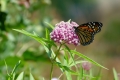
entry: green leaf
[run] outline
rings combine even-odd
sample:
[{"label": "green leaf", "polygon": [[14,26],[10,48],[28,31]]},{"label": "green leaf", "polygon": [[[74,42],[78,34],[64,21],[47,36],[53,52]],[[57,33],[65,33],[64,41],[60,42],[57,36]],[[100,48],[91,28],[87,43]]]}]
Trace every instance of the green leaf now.
[{"label": "green leaf", "polygon": [[74,63],[74,65],[77,71],[78,71],[77,65],[76,64],[74,60],[74,54],[71,53],[71,51],[67,45],[65,45],[65,49],[69,52],[70,57],[69,61],[70,63]]},{"label": "green leaf", "polygon": [[46,22],[45,23],[51,27],[53,29],[55,28],[50,24]]},{"label": "green leaf", "polygon": [[82,54],[74,50],[71,50],[71,52],[79,56],[80,57],[81,57],[94,64],[95,65],[99,66],[99,67],[109,70],[107,68],[99,64],[93,60]]},{"label": "green leaf", "polygon": [[72,80],[72,77],[71,73],[70,73],[66,71],[65,73],[67,78],[67,80]]},{"label": "green leaf", "polygon": [[51,58],[51,53],[52,53],[51,49],[52,45],[56,47],[57,47],[55,43],[53,42],[55,41],[50,40],[49,32],[46,28],[46,38],[48,39],[42,38],[40,38],[37,34],[36,35],[34,31],[34,34],[32,34],[24,30],[22,30],[12,29],[14,30],[24,34],[30,37],[39,42],[39,43],[43,45],[49,57]]},{"label": "green leaf", "polygon": [[8,69],[6,61],[4,60],[7,72],[7,75],[10,76],[9,71],[8,73]]},{"label": "green leaf", "polygon": [[46,39],[50,40],[50,33],[48,29],[46,27]]},{"label": "green leaf", "polygon": [[64,69],[65,70],[74,74],[76,74],[76,72],[71,70],[70,68],[66,66],[62,66]]},{"label": "green leaf", "polygon": [[19,59],[19,61],[14,67],[11,73],[9,74],[8,72],[6,60],[5,63],[6,66],[8,77],[9,75],[8,80],[12,80],[10,79],[14,80],[15,78],[15,71],[20,64],[21,62]]},{"label": "green leaf", "polygon": [[50,59],[51,57],[52,52],[51,48],[48,48],[48,46],[43,45],[45,50],[49,57]]},{"label": "green leaf", "polygon": [[30,80],[35,80],[32,74],[30,72]]},{"label": "green leaf", "polygon": [[24,72],[21,72],[18,76],[16,80],[23,80],[24,76]]},{"label": "green leaf", "polygon": [[[96,79],[93,78],[92,80],[100,80],[101,76],[101,70],[100,68],[98,75],[94,78]],[[90,75],[92,78],[92,73],[93,73],[91,69],[90,71]]]},{"label": "green leaf", "polygon": [[15,76],[16,74],[14,72],[12,79],[13,80],[15,80]]},{"label": "green leaf", "polygon": [[[14,80],[15,76],[15,71],[20,64],[21,62],[20,60],[14,67],[11,73],[9,74],[7,69],[7,73],[9,77],[8,78],[8,80],[12,80],[10,79]],[[7,67],[7,65],[5,61],[6,69]]]},{"label": "green leaf", "polygon": [[70,22],[72,20],[70,19],[67,21]]},{"label": "green leaf", "polygon": [[12,71],[11,74],[12,76],[15,72],[15,71],[20,64],[21,62],[20,60],[15,66]]},{"label": "green leaf", "polygon": [[12,29],[18,32],[22,33],[34,39],[43,45],[47,44],[42,40],[43,39],[38,36],[33,34],[35,34],[36,33],[32,34],[24,30]]},{"label": "green leaf", "polygon": [[113,68],[114,80],[118,80],[118,76],[116,71],[115,68]]},{"label": "green leaf", "polygon": [[77,79],[78,80],[82,80],[84,75],[83,76],[84,72],[84,71],[81,65],[80,64],[79,75]]},{"label": "green leaf", "polygon": [[56,62],[59,67],[62,68],[63,71],[66,71],[72,73],[70,74],[78,75],[78,73],[72,70],[68,67],[64,65],[60,64],[62,63]]},{"label": "green leaf", "polygon": [[[52,53],[52,58],[54,58],[56,54],[54,53],[53,49],[51,49]],[[56,62],[60,63],[61,61],[60,62],[59,58],[56,58]],[[62,70],[61,69],[61,71],[62,71]]]},{"label": "green leaf", "polygon": [[41,39],[46,43],[48,44],[46,45],[51,45],[52,46],[53,44],[54,47],[58,47],[57,46],[53,40],[43,39],[45,38]]},{"label": "green leaf", "polygon": [[66,45],[64,45],[65,47],[68,51],[69,53],[70,51],[70,50],[68,46]]},{"label": "green leaf", "polygon": [[36,36],[40,36],[37,34],[36,34],[33,30],[33,34]]},{"label": "green leaf", "polygon": [[64,63],[65,65],[69,65],[69,57],[65,50],[64,51]]},{"label": "green leaf", "polygon": [[86,61],[82,61],[78,60],[80,61],[75,61],[75,64],[72,62],[69,64],[71,67],[75,65],[76,64],[76,65],[81,63]]},{"label": "green leaf", "polygon": [[[19,57],[15,56],[8,56],[5,58],[5,63],[6,61],[7,65],[9,65],[9,67],[14,67],[17,62],[18,64],[19,60],[23,60]],[[4,65],[3,61],[1,59],[0,62],[0,66]],[[12,62],[12,63],[11,64],[11,62]]]},{"label": "green leaf", "polygon": [[[90,76],[90,80],[95,80],[91,78],[93,77],[93,72],[92,72],[92,69],[91,68],[89,72],[91,73],[89,75]],[[95,79],[98,80],[98,79]],[[100,76],[98,75],[98,76]],[[99,78],[97,77],[97,78]]]}]

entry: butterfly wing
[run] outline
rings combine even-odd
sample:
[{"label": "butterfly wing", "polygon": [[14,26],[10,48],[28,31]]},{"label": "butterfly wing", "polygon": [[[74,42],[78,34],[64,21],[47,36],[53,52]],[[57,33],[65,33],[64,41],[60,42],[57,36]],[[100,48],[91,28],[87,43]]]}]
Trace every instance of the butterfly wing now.
[{"label": "butterfly wing", "polygon": [[102,28],[103,24],[99,22],[87,22],[89,23],[85,23],[78,26],[78,27],[88,31],[92,34],[95,34],[101,31],[101,26]]},{"label": "butterfly wing", "polygon": [[88,23],[82,24],[75,28],[75,33],[77,34],[81,44],[82,45],[84,46],[90,44],[94,39],[94,35],[99,32],[100,32],[102,25],[102,23],[96,22],[90,22]]},{"label": "butterfly wing", "polygon": [[92,35],[89,31],[84,30],[80,28],[78,30],[77,27],[75,31],[80,41],[80,44],[84,46],[90,44],[94,39],[93,33]]}]

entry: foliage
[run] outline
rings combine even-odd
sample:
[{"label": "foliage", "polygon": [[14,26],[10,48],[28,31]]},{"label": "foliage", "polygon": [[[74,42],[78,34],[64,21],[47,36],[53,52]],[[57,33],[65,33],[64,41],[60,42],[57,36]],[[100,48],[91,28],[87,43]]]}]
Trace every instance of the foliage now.
[{"label": "foliage", "polygon": [[[75,75],[77,75],[78,76],[78,80],[82,79],[86,79],[87,76],[90,80],[94,77],[92,76],[88,76],[90,75],[86,76],[88,75],[83,73],[84,72],[80,73],[79,72],[79,68],[76,66],[80,63],[82,63],[80,62],[84,60],[79,60],[75,61],[74,58],[75,55],[78,55],[79,57],[84,59],[102,68],[106,69],[108,69],[104,67],[93,60],[84,55],[80,53],[75,50],[70,50],[68,46],[63,43],[62,42],[55,53],[54,50],[51,48],[53,47],[57,48],[57,45],[51,40],[49,36],[51,36],[48,34],[50,34],[47,28],[46,31],[46,37],[44,38],[42,38],[39,36],[34,32],[34,34],[32,34],[24,30],[20,30],[14,29],[14,30],[24,34],[34,39],[40,43],[44,48],[46,51],[46,52],[51,60],[52,67],[51,70],[51,75],[50,79],[52,79],[53,65],[54,64],[55,64],[61,69],[62,73],[62,74],[66,74],[66,78],[69,80],[73,79],[72,78],[72,74]],[[64,58],[63,62],[59,59],[57,57],[59,53],[60,55],[60,51],[66,52],[64,53],[67,54],[69,53],[69,55],[65,55],[65,60]],[[76,69],[76,71],[72,70],[73,65]],[[64,46],[64,49],[61,49],[62,46]],[[84,75],[80,77],[79,78],[79,75]],[[70,59],[68,58],[70,55]],[[61,78],[60,76],[59,78]]]},{"label": "foliage", "polygon": [[[60,0],[56,1],[52,0],[0,0],[0,79],[3,80],[19,80],[24,78],[26,80],[44,80],[49,78],[49,76],[52,78],[58,76],[60,76],[56,78],[59,78],[71,80],[76,78],[76,76],[78,80],[81,78],[86,78],[86,77],[92,80],[100,80],[101,76],[106,74],[102,74],[101,75],[100,70],[98,74],[94,74],[94,67],[88,72],[83,69],[82,67],[82,63],[86,61],[88,61],[95,65],[99,66],[100,68],[104,68],[104,70],[108,71],[105,67],[99,64],[90,58],[83,54],[69,48],[70,47],[62,43],[61,45],[57,44],[51,40],[49,35],[50,31],[55,28],[52,25],[57,23],[60,19],[65,20],[71,19],[76,21],[76,20],[80,23],[84,21],[84,20],[89,21],[101,20],[106,21],[107,18],[110,25],[106,25],[106,22],[103,22],[105,26],[103,31],[101,32],[104,32],[105,28],[106,27],[105,35],[104,33],[102,36],[104,38],[101,38],[105,41],[103,44],[101,39],[99,39],[101,45],[99,47],[97,44],[97,49],[92,49],[98,52],[105,53],[111,53],[113,58],[113,55],[117,55],[114,53],[118,53],[117,58],[119,54],[119,34],[119,19],[118,15],[116,20],[116,16],[115,19],[109,19],[111,18],[101,16],[98,12],[102,9],[97,10],[98,5],[95,0],[89,1],[69,0]],[[118,80],[118,73],[113,69],[114,76],[115,80]],[[30,37],[32,38],[29,38],[21,34],[14,31],[13,30],[13,29],[26,35]],[[61,71],[57,71],[57,75],[55,72],[56,70],[56,65]],[[116,13],[109,13],[113,15],[114,15],[118,12],[114,11],[110,11],[112,12],[116,12]],[[49,72],[50,67],[51,67],[51,75],[49,75],[50,70]],[[104,12],[108,11],[109,9],[105,11],[101,11],[104,15]],[[54,60],[56,53],[58,53],[55,60]],[[49,66],[52,64],[54,66],[53,67]],[[104,60],[102,58],[101,64]],[[48,71],[47,74],[44,70]],[[104,52],[108,50],[110,52]],[[116,6],[112,9],[117,8]],[[94,48],[96,48],[96,44],[95,47],[91,46]],[[103,55],[108,57],[108,55]],[[62,74],[58,75],[60,72]],[[57,50],[60,48],[60,51]],[[90,49],[91,52],[93,50],[91,49]],[[87,51],[89,52],[89,50],[86,50]],[[106,2],[109,3],[111,2]],[[20,30],[23,29],[25,30]],[[37,43],[39,42],[40,44]],[[101,47],[102,44],[102,49]],[[98,57],[98,53],[97,54]]]}]

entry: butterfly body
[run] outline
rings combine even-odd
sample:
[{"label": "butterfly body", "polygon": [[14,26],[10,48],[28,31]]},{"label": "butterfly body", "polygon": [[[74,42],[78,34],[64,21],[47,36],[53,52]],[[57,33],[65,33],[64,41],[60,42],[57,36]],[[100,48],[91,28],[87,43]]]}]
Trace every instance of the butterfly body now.
[{"label": "butterfly body", "polygon": [[99,22],[87,22],[89,23],[82,24],[77,27],[74,27],[75,31],[75,32],[77,35],[80,41],[81,45],[85,46],[91,43],[94,39],[94,35],[99,32],[101,31],[101,26],[102,28],[103,24]]}]

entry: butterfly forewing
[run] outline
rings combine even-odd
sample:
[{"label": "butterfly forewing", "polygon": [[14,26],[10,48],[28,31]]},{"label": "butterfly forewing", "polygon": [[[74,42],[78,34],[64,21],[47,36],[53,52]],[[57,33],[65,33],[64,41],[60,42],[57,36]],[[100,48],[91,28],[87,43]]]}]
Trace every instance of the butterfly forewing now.
[{"label": "butterfly forewing", "polygon": [[77,27],[75,27],[75,33],[77,34],[81,44],[85,46],[86,45],[90,44],[94,39],[94,34],[98,33],[99,32],[100,32],[102,25],[102,23],[98,22],[91,22],[83,24],[82,24]]},{"label": "butterfly forewing", "polygon": [[82,24],[78,26],[78,27],[88,31],[92,33],[93,34],[95,34],[101,31],[102,23],[98,22],[87,22],[89,23]]}]

